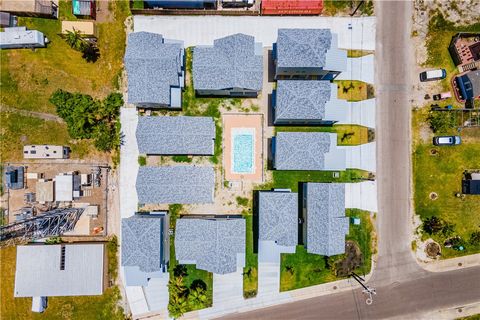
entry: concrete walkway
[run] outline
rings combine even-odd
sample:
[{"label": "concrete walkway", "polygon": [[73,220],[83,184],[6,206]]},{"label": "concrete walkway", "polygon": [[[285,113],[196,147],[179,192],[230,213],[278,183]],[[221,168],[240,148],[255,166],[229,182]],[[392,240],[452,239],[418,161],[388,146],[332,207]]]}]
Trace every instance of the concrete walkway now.
[{"label": "concrete walkway", "polygon": [[136,108],[127,108],[125,107],[121,109],[120,119],[121,123],[121,131],[123,134],[123,143],[120,150],[120,213],[122,218],[126,218],[132,216],[137,211],[138,203],[138,199],[135,184],[139,167],[138,160],[139,152],[135,134],[138,123],[138,118]]},{"label": "concrete walkway", "polygon": [[356,58],[347,58],[347,71],[341,73],[335,80],[357,80],[372,84],[374,83],[374,74],[375,76],[374,67],[374,54],[370,54],[365,56]]},{"label": "concrete walkway", "polygon": [[371,50],[375,50],[375,17],[363,17],[359,18],[341,17],[299,17],[233,16],[138,16],[134,17],[134,32],[144,31],[162,34],[165,38],[183,40],[186,47],[200,45],[213,45],[213,40],[237,33],[243,33],[254,36],[256,42],[261,42],[263,46],[271,47],[277,38],[277,29],[282,28],[328,28],[338,35],[338,48]]},{"label": "concrete walkway", "polygon": [[213,274],[213,307],[220,310],[224,308],[233,302],[240,303],[243,301],[243,268],[238,268],[236,272],[228,274],[223,275],[217,274]]}]

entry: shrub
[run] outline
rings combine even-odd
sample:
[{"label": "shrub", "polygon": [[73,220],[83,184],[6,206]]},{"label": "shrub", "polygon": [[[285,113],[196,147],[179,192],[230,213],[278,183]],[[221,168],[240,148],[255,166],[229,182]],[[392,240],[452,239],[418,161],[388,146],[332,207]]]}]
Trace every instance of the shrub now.
[{"label": "shrub", "polygon": [[146,157],[144,156],[138,156],[138,164],[141,166],[145,166],[146,164]]},{"label": "shrub", "polygon": [[192,162],[192,158],[191,158],[187,156],[173,156],[172,159],[174,162],[179,162],[179,163],[183,162],[190,163]]},{"label": "shrub", "polygon": [[423,221],[422,227],[425,232],[430,235],[441,233],[442,235],[447,236],[451,235],[454,231],[455,225],[452,224],[441,219],[436,216],[432,216],[427,218]]},{"label": "shrub", "polygon": [[474,231],[470,236],[469,243],[474,246],[476,246],[480,245],[480,231]]},{"label": "shrub", "polygon": [[236,200],[238,204],[238,205],[242,206],[247,207],[249,203],[249,199],[244,197],[237,196],[236,199]]},{"label": "shrub", "polygon": [[59,89],[52,94],[49,101],[56,106],[56,110],[58,115],[65,120],[69,134],[73,139],[95,139],[94,143],[96,148],[101,151],[105,151],[118,150],[121,142],[120,131],[120,126],[117,120],[119,115],[120,108],[123,104],[123,96],[119,93],[111,93],[102,101],[93,99],[91,96],[78,93],[72,93]]},{"label": "shrub", "polygon": [[452,112],[446,111],[430,111],[427,119],[429,123],[430,127],[433,131],[434,133],[441,132],[445,132],[455,127],[456,125],[456,121],[455,116]]}]

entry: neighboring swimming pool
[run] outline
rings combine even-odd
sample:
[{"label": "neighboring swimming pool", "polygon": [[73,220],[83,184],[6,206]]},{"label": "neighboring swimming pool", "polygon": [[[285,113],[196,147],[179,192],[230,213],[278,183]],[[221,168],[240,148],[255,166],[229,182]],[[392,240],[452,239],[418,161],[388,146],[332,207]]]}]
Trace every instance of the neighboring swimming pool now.
[{"label": "neighboring swimming pool", "polygon": [[255,168],[254,163],[254,141],[255,131],[252,127],[252,129],[247,129],[233,130],[232,135],[232,160],[232,171],[235,173],[253,173]]}]

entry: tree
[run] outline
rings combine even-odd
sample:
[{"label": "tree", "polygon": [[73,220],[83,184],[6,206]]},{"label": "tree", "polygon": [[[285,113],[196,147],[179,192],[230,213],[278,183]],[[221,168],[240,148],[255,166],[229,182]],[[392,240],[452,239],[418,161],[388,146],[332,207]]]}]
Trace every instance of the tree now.
[{"label": "tree", "polygon": [[199,309],[204,308],[208,300],[206,293],[206,292],[207,291],[200,287],[196,287],[195,289],[191,290],[188,296],[189,303],[192,308],[195,309]]},{"label": "tree", "polygon": [[182,264],[177,264],[179,265],[176,265],[173,271],[174,273],[174,277],[182,277],[187,276],[187,269],[186,265]]},{"label": "tree", "polygon": [[433,235],[431,234],[436,234],[442,230],[444,226],[443,221],[439,218],[436,216],[432,216],[425,219],[422,226],[423,230],[428,234]]},{"label": "tree", "polygon": [[68,45],[72,48],[78,51],[82,51],[84,48],[86,44],[84,39],[83,39],[79,30],[75,30],[73,27],[73,31],[67,31],[66,37],[65,39]]},{"label": "tree", "polygon": [[99,50],[96,45],[90,42],[85,42],[83,47],[81,51],[82,51],[82,58],[86,60],[87,62],[91,62],[93,63],[97,61],[100,56],[100,54]]},{"label": "tree", "polygon": [[168,303],[168,308],[170,316],[176,319],[180,317],[186,312],[188,311],[188,303],[186,298],[181,296],[171,295],[170,298],[169,305]]}]

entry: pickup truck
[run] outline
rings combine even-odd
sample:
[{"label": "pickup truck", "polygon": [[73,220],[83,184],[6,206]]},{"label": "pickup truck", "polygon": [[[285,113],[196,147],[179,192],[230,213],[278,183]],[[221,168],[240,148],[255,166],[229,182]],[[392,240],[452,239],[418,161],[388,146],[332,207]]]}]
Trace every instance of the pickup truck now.
[{"label": "pickup truck", "polygon": [[451,92],[444,92],[442,93],[441,93],[433,95],[433,100],[437,101],[440,100],[444,100],[452,97]]}]

